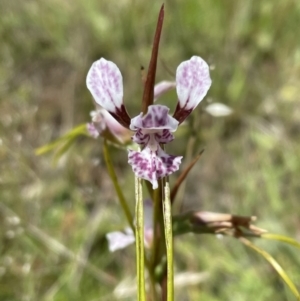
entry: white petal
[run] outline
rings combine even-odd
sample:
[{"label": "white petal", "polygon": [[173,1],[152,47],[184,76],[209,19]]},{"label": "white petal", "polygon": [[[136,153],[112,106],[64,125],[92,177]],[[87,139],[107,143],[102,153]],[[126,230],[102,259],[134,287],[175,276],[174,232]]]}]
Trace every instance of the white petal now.
[{"label": "white petal", "polygon": [[233,113],[233,110],[229,107],[224,104],[220,103],[211,103],[213,104],[209,104],[205,109],[206,112],[215,117],[220,117],[227,116]]},{"label": "white petal", "polygon": [[105,60],[106,59],[102,58],[101,59],[93,63],[88,73],[86,81],[87,86],[94,98],[97,103],[110,112],[115,113],[117,112],[116,108],[120,109],[123,103],[123,87],[122,76],[120,71],[118,67],[113,62]]},{"label": "white petal", "polygon": [[116,251],[117,250],[125,248],[131,244],[134,243],[135,239],[134,235],[131,229],[130,228],[126,228],[124,232],[117,231],[106,234],[106,237],[108,241],[109,251],[112,252]]},{"label": "white petal", "polygon": [[175,88],[176,86],[176,82],[166,81],[162,81],[155,85],[154,90],[154,101],[155,101],[162,95],[170,90]]},{"label": "white petal", "polygon": [[114,135],[118,136],[118,138],[122,140],[122,138],[124,138],[129,135],[130,131],[128,130],[119,123],[109,112],[104,109],[101,108],[100,111],[103,118],[104,119],[107,126]]},{"label": "white petal", "polygon": [[201,58],[197,56],[193,56],[190,60],[182,62],[178,67],[176,73],[176,88],[179,101],[179,106],[186,111],[194,109],[200,102],[205,96],[211,85],[211,81],[209,71],[209,67],[207,63]]}]

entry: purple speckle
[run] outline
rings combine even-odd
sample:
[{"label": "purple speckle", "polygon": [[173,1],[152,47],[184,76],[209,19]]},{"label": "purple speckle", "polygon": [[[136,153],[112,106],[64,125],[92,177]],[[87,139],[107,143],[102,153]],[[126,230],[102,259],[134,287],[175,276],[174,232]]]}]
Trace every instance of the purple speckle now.
[{"label": "purple speckle", "polygon": [[166,154],[158,145],[158,151],[151,151],[151,149],[147,147],[141,152],[130,150],[129,151],[128,161],[136,175],[151,182],[154,188],[158,187],[157,186],[157,180],[162,177],[169,175],[177,170],[178,170],[182,157],[173,156]]}]

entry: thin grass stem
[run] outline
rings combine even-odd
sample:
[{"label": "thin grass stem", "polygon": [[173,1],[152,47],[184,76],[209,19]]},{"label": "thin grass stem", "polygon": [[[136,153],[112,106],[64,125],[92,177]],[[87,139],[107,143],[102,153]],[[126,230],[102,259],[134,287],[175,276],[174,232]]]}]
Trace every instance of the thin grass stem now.
[{"label": "thin grass stem", "polygon": [[166,249],[167,257],[167,301],[173,301],[174,299],[174,269],[173,248],[173,244],[172,221],[172,212],[170,195],[170,191],[169,182],[165,180],[164,193],[163,206],[163,210],[165,230]]},{"label": "thin grass stem", "polygon": [[137,301],[146,301],[145,284],[145,272],[144,274],[145,266],[144,241],[144,212],[143,203],[142,186],[140,178],[136,177],[135,180],[135,189],[136,211],[136,226],[135,230],[136,238],[136,250],[137,272],[137,276],[138,296]]},{"label": "thin grass stem", "polygon": [[107,142],[105,138],[104,140],[103,147],[103,151],[104,157],[108,172],[110,176],[118,196],[119,201],[124,212],[127,220],[134,233],[135,229],[133,222],[133,218],[121,188],[118,182],[118,180],[112,163],[111,156],[110,158]]}]

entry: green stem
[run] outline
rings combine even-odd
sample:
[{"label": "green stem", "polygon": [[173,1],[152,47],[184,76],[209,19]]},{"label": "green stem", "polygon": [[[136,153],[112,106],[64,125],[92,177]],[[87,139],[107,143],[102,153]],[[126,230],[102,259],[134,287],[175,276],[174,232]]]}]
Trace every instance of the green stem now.
[{"label": "green stem", "polygon": [[129,208],[127,204],[127,202],[119,185],[115,171],[112,163],[111,156],[110,158],[107,142],[105,138],[104,140],[103,147],[103,151],[104,157],[108,172],[110,176],[118,196],[119,201],[124,212],[128,222],[133,231],[135,231],[135,228],[133,222],[133,218]]},{"label": "green stem", "polygon": [[161,184],[158,189],[154,190],[153,197],[153,240],[152,245],[151,260],[150,262],[153,269],[155,268],[158,259],[159,247],[160,242],[159,233],[160,230],[159,225],[159,215],[161,212],[161,207],[160,209],[161,201],[161,193],[160,195],[161,188]]},{"label": "green stem", "polygon": [[172,221],[172,212],[170,196],[170,189],[168,180],[166,181],[165,182],[164,190],[163,209],[164,218],[165,232],[166,246],[167,260],[167,301],[173,301],[174,299],[174,272],[173,249],[173,244]]},{"label": "green stem", "polygon": [[137,274],[138,296],[138,301],[146,301],[145,286],[145,280],[144,269],[145,263],[144,258],[145,260],[144,247],[144,220],[143,203],[142,186],[140,178],[136,177],[135,180],[135,189],[136,211],[136,247],[137,269]]}]

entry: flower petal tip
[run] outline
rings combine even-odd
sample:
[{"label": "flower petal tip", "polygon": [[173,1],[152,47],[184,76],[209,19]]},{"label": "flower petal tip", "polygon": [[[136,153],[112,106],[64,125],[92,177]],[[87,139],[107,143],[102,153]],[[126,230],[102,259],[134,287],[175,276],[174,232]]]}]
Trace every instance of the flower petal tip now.
[{"label": "flower petal tip", "polygon": [[209,68],[208,64],[200,57],[194,55],[191,59],[183,62],[178,66],[176,73],[176,88],[179,102],[178,103],[174,116],[181,123],[196,107],[200,103],[207,93],[210,87],[212,82],[210,77]]},{"label": "flower petal tip", "polygon": [[103,58],[93,63],[88,73],[86,81],[88,89],[89,89],[97,103],[110,112],[114,113],[116,112],[116,108],[120,108],[123,103],[123,87],[122,76],[120,71],[116,64]]},{"label": "flower petal tip", "polygon": [[119,69],[116,64],[103,58],[93,63],[87,75],[86,82],[87,86],[96,102],[98,104],[112,114],[114,118],[120,122],[124,126],[128,128],[130,122],[130,118],[127,113],[123,103],[123,81],[121,73]]}]

